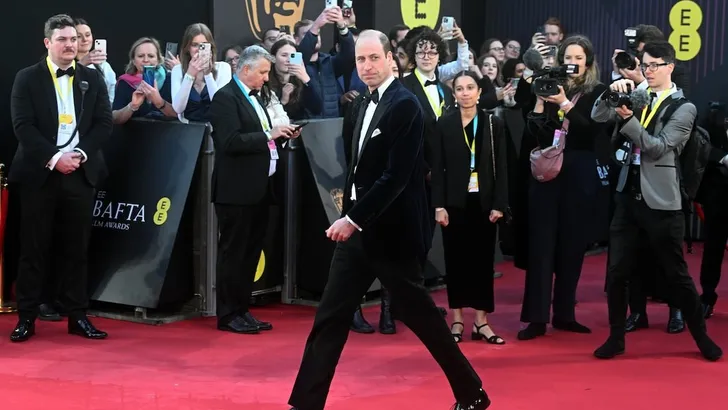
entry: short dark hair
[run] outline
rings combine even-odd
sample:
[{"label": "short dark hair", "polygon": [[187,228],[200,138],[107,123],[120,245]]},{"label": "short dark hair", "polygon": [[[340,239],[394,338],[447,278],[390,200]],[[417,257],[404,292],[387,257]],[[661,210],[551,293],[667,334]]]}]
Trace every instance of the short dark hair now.
[{"label": "short dark hair", "polygon": [[294,38],[299,36],[299,31],[302,27],[306,27],[314,24],[314,21],[307,19],[303,19],[295,24],[294,26],[292,36],[293,34]]},{"label": "short dark hair", "polygon": [[676,53],[673,45],[668,42],[669,41],[662,40],[646,43],[644,47],[643,52],[655,58],[661,58],[667,63],[675,63],[676,59]]},{"label": "short dark hair", "polygon": [[660,29],[653,25],[640,24],[636,27],[637,31],[635,41],[636,45],[643,43],[648,43],[652,42],[665,40],[664,33]]},{"label": "short dark hair", "polygon": [[406,30],[410,30],[409,26],[402,24],[397,24],[390,29],[389,34],[388,36],[390,40],[397,42],[397,34],[401,31]]},{"label": "short dark hair", "polygon": [[83,25],[90,26],[86,20],[83,18],[77,17],[73,19],[76,26],[81,25]]},{"label": "short dark hair", "polygon": [[44,29],[44,34],[46,38],[50,39],[56,29],[62,29],[68,27],[72,27],[75,29],[76,24],[73,18],[66,14],[59,14],[51,17],[45,22]]}]

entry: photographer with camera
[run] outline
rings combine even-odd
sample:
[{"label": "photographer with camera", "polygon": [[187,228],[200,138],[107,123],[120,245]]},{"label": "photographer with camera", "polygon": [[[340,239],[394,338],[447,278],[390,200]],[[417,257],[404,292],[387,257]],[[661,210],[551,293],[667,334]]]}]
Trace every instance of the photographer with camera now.
[{"label": "photographer with camera", "polygon": [[685,221],[682,209],[681,178],[678,168],[679,155],[691,136],[697,113],[696,107],[691,103],[682,103],[668,118],[663,118],[667,107],[683,99],[683,92],[675,86],[671,77],[675,63],[675,51],[672,45],[664,40],[645,44],[641,68],[646,79],[649,101],[642,109],[623,94],[642,92],[645,86],[635,87],[633,80],[623,79],[611,84],[611,92],[606,93],[593,105],[592,118],[597,122],[617,121],[619,144],[617,159],[625,162],[620,174],[615,199],[616,208],[610,227],[610,239],[607,295],[610,327],[610,335],[606,342],[593,353],[597,358],[610,359],[625,352],[625,323],[627,307],[627,282],[639,253],[640,232],[646,232],[646,240],[650,245],[670,290],[669,301],[682,310],[690,332],[704,357],[712,362],[722,357],[722,350],[708,336],[698,294],[683,255],[683,240]]},{"label": "photographer with camera", "polygon": [[711,103],[710,111],[705,123],[705,129],[710,134],[711,148],[709,162],[702,181],[697,199],[701,203],[704,213],[705,240],[700,272],[700,280],[702,291],[701,300],[705,319],[713,315],[714,306],[717,300],[716,289],[720,281],[722,264],[728,240],[728,122],[725,105],[720,103]]},{"label": "photographer with camera", "polygon": [[538,172],[538,167],[532,158],[528,205],[528,249],[529,255],[521,320],[530,324],[518,333],[518,340],[529,340],[545,335],[553,298],[553,317],[552,324],[555,329],[578,333],[591,333],[590,329],[575,320],[575,296],[585,253],[591,234],[589,226],[594,210],[598,182],[595,171],[595,139],[607,138],[603,125],[591,120],[590,113],[595,100],[606,88],[599,80],[599,71],[591,41],[583,36],[572,36],[563,41],[557,54],[558,67],[539,71],[534,74],[533,90],[537,97],[536,105],[527,118],[528,133],[537,139],[538,148],[531,153],[545,159],[560,160],[559,164],[549,168],[551,174],[546,178]]}]

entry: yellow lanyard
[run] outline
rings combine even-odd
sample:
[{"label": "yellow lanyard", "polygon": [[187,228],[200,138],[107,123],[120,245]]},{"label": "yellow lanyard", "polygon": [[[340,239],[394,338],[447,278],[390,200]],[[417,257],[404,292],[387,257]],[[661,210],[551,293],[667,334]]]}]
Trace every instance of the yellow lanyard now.
[{"label": "yellow lanyard", "polygon": [[[648,106],[644,106],[642,113],[640,123],[643,127],[643,128],[647,128],[649,124],[658,111],[659,108],[662,102],[671,94],[670,90],[666,90],[660,98],[655,102],[654,107],[648,117],[647,114]],[[652,92],[648,88],[648,93]]]},{"label": "yellow lanyard", "polygon": [[[421,75],[417,69],[415,68],[414,73],[420,83],[427,98],[436,115],[438,119],[442,114],[443,109],[445,104],[443,96],[441,95],[442,100],[439,104],[432,99],[425,86],[424,87],[425,79]],[[439,88],[438,91],[439,94]]]},{"label": "yellow lanyard", "polygon": [[[53,67],[49,56],[46,59],[48,67],[52,77],[54,85],[58,94],[60,98],[62,107],[63,107],[65,111],[65,105],[66,101],[65,96],[62,92],[60,88],[58,79],[56,73],[53,69]],[[73,76],[69,76],[68,83],[68,90],[72,90],[71,89],[73,82]],[[75,61],[72,64],[75,70]],[[64,114],[66,113],[61,113]]]},{"label": "yellow lanyard", "polygon": [[470,167],[471,173],[475,168],[475,142],[477,133],[478,121],[478,116],[477,113],[473,120],[473,131],[474,137],[472,143],[468,143],[468,137],[465,128],[463,128],[464,135],[466,146],[468,146],[471,153],[470,160]]}]

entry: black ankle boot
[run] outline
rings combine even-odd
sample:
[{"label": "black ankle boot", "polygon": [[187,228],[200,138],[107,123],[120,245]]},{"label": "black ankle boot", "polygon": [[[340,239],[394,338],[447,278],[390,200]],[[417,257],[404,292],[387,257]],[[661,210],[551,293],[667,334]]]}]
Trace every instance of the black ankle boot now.
[{"label": "black ankle boot", "polygon": [[396,334],[396,325],[392,317],[391,310],[391,298],[389,292],[385,288],[381,288],[381,309],[379,321],[379,332],[383,334]]},{"label": "black ankle boot", "polygon": [[353,318],[350,328],[350,330],[359,333],[363,333],[367,334],[375,332],[374,328],[368,323],[364,317],[360,305],[355,312]]}]

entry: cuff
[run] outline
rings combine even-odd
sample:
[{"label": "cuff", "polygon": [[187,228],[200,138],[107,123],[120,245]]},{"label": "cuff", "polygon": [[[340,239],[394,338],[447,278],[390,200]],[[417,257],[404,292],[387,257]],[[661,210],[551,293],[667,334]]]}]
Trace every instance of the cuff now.
[{"label": "cuff", "polygon": [[59,151],[51,158],[51,159],[46,166],[49,169],[53,171],[58,161],[61,157],[63,154],[63,152]]},{"label": "cuff", "polygon": [[646,90],[650,87],[649,86],[646,79],[645,78],[637,87],[637,89]]},{"label": "cuff", "polygon": [[362,230],[362,228],[358,225],[347,215],[346,217],[345,215],[346,220],[357,229],[357,230],[361,232]]},{"label": "cuff", "polygon": [[74,151],[80,153],[83,157],[83,161],[82,159],[81,163],[85,163],[88,159],[88,158],[86,154],[83,150],[79,148],[75,148]]},{"label": "cuff", "polygon": [[615,72],[612,72],[611,77],[613,81],[615,81],[621,79],[622,77],[619,73]]}]

